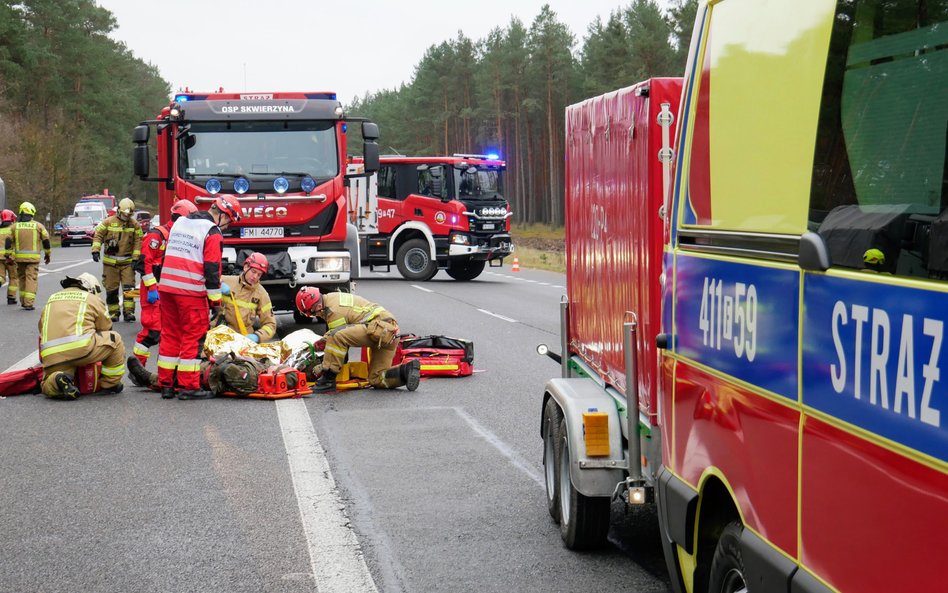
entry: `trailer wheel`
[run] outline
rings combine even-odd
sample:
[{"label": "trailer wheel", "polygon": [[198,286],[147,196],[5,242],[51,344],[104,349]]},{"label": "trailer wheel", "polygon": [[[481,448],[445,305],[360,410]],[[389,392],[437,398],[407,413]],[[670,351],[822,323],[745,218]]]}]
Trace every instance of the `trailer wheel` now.
[{"label": "trailer wheel", "polygon": [[559,489],[560,493],[560,520],[561,536],[567,548],[573,550],[580,550],[597,548],[604,544],[608,532],[610,521],[611,501],[610,497],[588,497],[578,492],[572,485],[570,478],[571,453],[569,443],[567,422],[563,421],[560,427]]},{"label": "trailer wheel", "polygon": [[560,469],[559,465],[560,447],[560,441],[558,437],[560,432],[560,426],[563,420],[562,412],[554,399],[550,398],[545,405],[543,415],[543,434],[544,446],[543,459],[546,491],[549,511],[555,523],[559,523],[560,517]]},{"label": "trailer wheel", "polygon": [[747,593],[748,589],[744,576],[744,567],[740,543],[743,527],[740,522],[735,521],[728,524],[722,532],[717,544],[712,561],[709,579],[709,593]]},{"label": "trailer wheel", "polygon": [[415,281],[426,281],[432,278],[438,271],[437,262],[431,259],[428,243],[423,239],[416,239],[407,240],[398,250],[396,257],[397,268],[404,278]]},{"label": "trailer wheel", "polygon": [[462,262],[452,262],[448,267],[446,271],[450,277],[458,281],[468,281],[472,280],[481,274],[485,268],[486,261],[482,260],[478,261],[470,260]]}]

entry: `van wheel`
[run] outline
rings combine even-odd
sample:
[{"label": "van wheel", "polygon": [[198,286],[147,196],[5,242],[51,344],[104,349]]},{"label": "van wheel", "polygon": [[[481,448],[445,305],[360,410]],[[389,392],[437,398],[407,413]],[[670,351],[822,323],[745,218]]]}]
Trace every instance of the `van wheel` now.
[{"label": "van wheel", "polygon": [[563,419],[562,412],[554,399],[550,398],[545,405],[543,415],[543,439],[544,443],[543,460],[548,509],[555,523],[559,523],[560,517],[560,469],[559,465],[560,443],[558,437]]},{"label": "van wheel", "polygon": [[571,452],[569,443],[567,423],[563,421],[560,426],[560,461],[559,465],[560,519],[561,536],[567,548],[573,550],[593,549],[601,546],[605,543],[610,523],[611,497],[588,497],[578,492],[572,485],[570,477]]},{"label": "van wheel", "polygon": [[448,267],[446,271],[450,277],[458,281],[468,281],[472,280],[481,274],[485,268],[486,262],[482,260],[478,261],[469,260],[462,262],[452,262]]},{"label": "van wheel", "polygon": [[740,522],[735,521],[727,525],[722,532],[717,544],[712,561],[709,579],[709,593],[747,593],[748,589],[744,576],[744,568],[740,543],[743,527]]},{"label": "van wheel", "polygon": [[412,239],[405,242],[398,250],[396,257],[397,268],[402,276],[406,279],[416,281],[426,281],[432,278],[438,271],[437,262],[431,259],[428,243],[422,239]]}]

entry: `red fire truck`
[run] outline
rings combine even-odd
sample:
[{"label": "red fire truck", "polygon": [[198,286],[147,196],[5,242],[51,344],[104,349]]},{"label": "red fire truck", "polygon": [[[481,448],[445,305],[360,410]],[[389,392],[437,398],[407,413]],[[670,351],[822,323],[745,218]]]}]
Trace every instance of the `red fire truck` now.
[{"label": "red fire truck", "polygon": [[[292,310],[301,322],[293,304],[296,292],[304,285],[316,286],[325,291],[348,291],[358,269],[358,232],[346,220],[346,132],[350,121],[361,121],[365,175],[373,173],[378,168],[378,127],[371,122],[347,118],[334,92],[223,93],[179,92],[154,121],[142,122],[133,132],[135,173],[143,179],[159,182],[159,212],[165,217],[174,201],[188,198],[206,210],[218,194],[234,195],[242,205],[243,220],[224,231],[224,273],[236,273],[251,252],[261,252],[269,259],[269,273],[262,278],[276,310]],[[156,128],[157,177],[150,177],[150,128]]]},{"label": "red fire truck", "polygon": [[563,304],[562,377],[549,381],[544,393],[541,424],[549,506],[569,548],[601,544],[609,526],[610,499],[620,495],[632,505],[654,498],[673,589],[678,593],[873,593],[879,591],[945,589],[941,566],[948,552],[948,392],[941,369],[948,367],[945,328],[948,317],[948,168],[946,137],[948,73],[944,40],[948,7],[920,1],[824,0],[790,3],[728,0],[700,4],[681,94],[671,190],[663,201],[655,157],[672,153],[645,145],[656,117],[654,106],[635,105],[643,95],[654,101],[663,94],[655,80],[570,107],[567,113],[567,203],[568,295]]},{"label": "red fire truck", "polygon": [[[495,155],[476,155],[456,154],[452,156],[429,157],[381,156],[378,177],[365,188],[360,183],[350,195],[350,216],[360,231],[362,264],[372,268],[395,264],[403,278],[419,281],[429,280],[442,268],[454,280],[467,281],[478,277],[488,265],[502,265],[503,259],[513,252],[510,231],[511,210],[502,193],[502,179],[506,164]],[[357,172],[361,163],[358,159],[350,166]]]},{"label": "red fire truck", "polygon": [[106,211],[108,211],[116,207],[117,202],[115,196],[106,188],[99,194],[89,194],[81,196],[79,200],[79,204],[83,204],[92,202],[95,203],[101,203],[104,207]]}]

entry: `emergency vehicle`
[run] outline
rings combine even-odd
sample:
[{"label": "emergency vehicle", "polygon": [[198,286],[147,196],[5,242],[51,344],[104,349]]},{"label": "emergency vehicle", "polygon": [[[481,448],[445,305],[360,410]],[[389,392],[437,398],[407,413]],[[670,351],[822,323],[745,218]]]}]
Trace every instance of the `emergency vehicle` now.
[{"label": "emergency vehicle", "polygon": [[117,202],[115,196],[109,193],[109,191],[106,187],[101,193],[95,194],[90,194],[82,195],[79,199],[77,206],[91,204],[102,204],[103,208],[108,211],[117,206]]},{"label": "emergency vehicle", "polygon": [[[347,223],[346,170],[347,128],[353,120],[361,122],[366,176],[378,169],[378,127],[374,123],[346,117],[335,92],[203,93],[187,91],[176,94],[156,119],[136,126],[133,137],[135,173],[142,179],[158,182],[160,212],[166,216],[175,200],[187,198],[206,210],[218,195],[233,195],[242,205],[242,219],[224,231],[224,274],[238,274],[246,257],[253,252],[263,253],[269,261],[269,271],[261,281],[267,288],[275,310],[292,310],[301,322],[294,306],[295,293],[304,285],[315,286],[324,291],[349,291],[358,266],[358,234],[354,227]],[[157,177],[150,177],[150,129],[156,128],[154,145],[157,155]]]},{"label": "emergency vehicle", "polygon": [[[598,290],[571,285],[563,306],[562,377],[548,382],[544,396],[542,431],[550,505],[571,548],[598,543],[608,529],[608,501],[614,492],[634,503],[655,497],[672,588],[677,592],[863,592],[945,589],[941,566],[948,553],[948,395],[942,371],[948,364],[943,334],[948,311],[948,206],[945,139],[948,116],[948,7],[945,3],[811,0],[790,3],[726,0],[700,5],[683,85],[671,190],[666,201],[653,198],[648,220],[634,221],[642,212],[635,191],[604,192],[630,179],[652,183],[629,167],[597,181],[595,164],[577,145],[609,146],[605,130],[625,132],[621,117],[603,110],[595,126],[577,127],[577,105],[567,113],[567,179],[569,279],[606,278]],[[661,269],[624,270],[654,257],[650,241],[639,233],[662,226]],[[653,299],[653,284],[661,289],[661,308]]]},{"label": "emergency vehicle", "polygon": [[[454,280],[469,281],[480,275],[487,265],[499,266],[514,250],[510,235],[511,210],[502,193],[502,180],[506,165],[497,155],[456,154],[452,156],[427,157],[381,156],[378,175],[370,181],[368,187],[353,186],[349,201],[350,217],[359,230],[361,262],[372,270],[383,265],[387,272],[393,263],[404,278],[417,281],[429,280],[442,268]],[[360,171],[361,161],[357,159],[350,165],[351,171]]]}]

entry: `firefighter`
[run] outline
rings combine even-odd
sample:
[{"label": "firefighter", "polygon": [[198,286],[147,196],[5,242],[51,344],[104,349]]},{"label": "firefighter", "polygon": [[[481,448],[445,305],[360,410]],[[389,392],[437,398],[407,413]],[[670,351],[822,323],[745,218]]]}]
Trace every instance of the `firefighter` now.
[{"label": "firefighter", "polygon": [[163,398],[169,399],[175,396],[175,372],[180,390],[177,394],[179,399],[201,399],[213,397],[213,393],[200,388],[201,344],[209,326],[209,305],[217,311],[221,304],[221,287],[222,231],[232,222],[240,220],[240,204],[234,196],[218,196],[208,211],[199,211],[178,219],[172,227],[167,243],[158,286],[162,332],[159,344],[158,372]]},{"label": "firefighter", "polygon": [[37,211],[31,202],[22,202],[19,208],[19,216],[12,228],[12,235],[6,237],[4,249],[6,253],[4,258],[7,265],[15,264],[17,272],[17,281],[22,309],[33,311],[37,287],[41,245],[45,254],[44,263],[49,264],[51,260],[51,250],[50,237],[45,227],[33,219]]},{"label": "firefighter", "polygon": [[[258,282],[268,269],[268,261],[265,255],[255,252],[245,258],[242,275],[236,276],[227,276],[223,278],[222,290],[223,298],[222,311],[227,325],[256,343],[264,342],[273,338],[276,333],[276,321],[272,311],[271,300],[265,288]],[[255,317],[259,322],[259,329],[254,330],[253,324]]]},{"label": "firefighter", "polygon": [[61,281],[63,289],[50,297],[45,306],[39,322],[40,340],[40,357],[44,370],[44,379],[41,386],[42,392],[50,398],[75,399],[79,394],[74,377],[77,368],[102,361],[100,384],[102,388],[99,393],[119,393],[123,390],[122,380],[125,370],[125,348],[120,334],[112,330],[112,324],[100,295],[102,289],[96,277],[88,273],[84,273],[75,278],[67,277]]},{"label": "firefighter", "polygon": [[336,376],[340,371],[350,346],[366,346],[369,352],[369,382],[373,387],[391,389],[405,385],[410,392],[418,388],[420,377],[420,363],[417,359],[395,367],[390,367],[397,347],[398,326],[395,318],[382,307],[356,295],[336,292],[323,294],[317,288],[308,286],[301,289],[296,296],[296,305],[301,314],[311,317],[317,316],[328,324],[321,372],[313,389],[314,393],[334,391]]},{"label": "firefighter", "polygon": [[13,225],[16,220],[16,213],[8,209],[3,209],[0,213],[0,287],[6,278],[7,283],[7,305],[13,305],[17,304],[17,290],[18,284],[16,263],[8,260],[7,256],[9,253],[6,246],[6,239],[12,237],[13,229]]},{"label": "firefighter", "polygon": [[198,210],[192,201],[181,199],[171,207],[170,216],[162,225],[151,228],[142,240],[140,256],[135,265],[136,271],[141,275],[140,294],[141,318],[142,328],[138,335],[132,352],[142,366],[146,366],[150,355],[150,347],[159,343],[161,327],[159,307],[158,281],[160,277],[160,270],[169,234],[173,223],[181,216],[186,216]]},{"label": "firefighter", "polygon": [[135,322],[135,303],[133,299],[124,296],[124,292],[135,288],[135,271],[133,265],[140,255],[140,247],[143,235],[140,226],[133,216],[135,205],[132,199],[125,197],[119,203],[117,212],[100,222],[95,231],[92,247],[92,257],[95,262],[100,262],[100,251],[104,248],[104,255],[101,259],[103,264],[103,281],[110,318],[114,322],[119,320],[120,299],[119,288],[121,284],[123,314],[126,322]]}]

